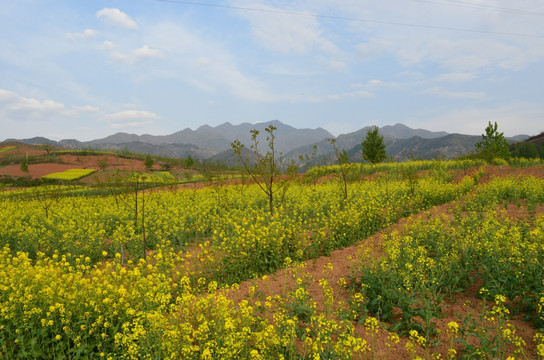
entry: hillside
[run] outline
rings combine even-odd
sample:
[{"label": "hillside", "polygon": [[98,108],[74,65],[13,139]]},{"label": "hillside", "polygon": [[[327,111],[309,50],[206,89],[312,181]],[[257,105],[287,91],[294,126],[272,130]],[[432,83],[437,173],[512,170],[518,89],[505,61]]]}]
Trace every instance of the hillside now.
[{"label": "hillside", "polygon": [[[461,154],[465,154],[474,150],[476,142],[481,140],[481,136],[473,136],[457,134],[451,134],[441,137],[424,139],[418,136],[405,139],[397,139],[387,138],[385,139],[387,155],[391,157],[395,160],[404,160],[413,158],[424,159],[429,159],[440,158],[451,159]],[[359,143],[347,153],[353,161],[359,161],[362,157],[362,147]]]},{"label": "hillside", "polygon": [[[256,124],[244,123],[237,125],[233,125],[227,122],[216,127],[204,125],[194,130],[188,128],[170,135],[160,136],[119,133],[100,139],[80,143],[78,147],[109,148],[118,148],[127,144],[144,143],[163,147],[174,144],[192,145],[193,154],[198,154],[200,158],[207,158],[217,153],[230,149],[231,142],[237,139],[246,144],[251,142],[250,130],[255,129],[263,133],[265,128],[271,125],[276,127],[276,144],[279,151],[285,153],[303,145],[310,144],[332,136],[329,132],[323,129],[297,129],[275,120]],[[156,148],[153,153],[158,155]]]},{"label": "hillside", "polygon": [[[204,125],[194,130],[188,128],[169,135],[142,135],[119,133],[100,139],[84,142],[73,139],[65,139],[58,142],[41,137],[17,140],[29,144],[48,144],[69,149],[98,149],[144,153],[174,158],[192,158],[229,165],[236,165],[237,161],[233,155],[230,144],[237,138],[247,146],[251,145],[251,130],[255,129],[262,133],[259,137],[260,149],[265,151],[267,144],[264,129],[270,125],[276,126],[275,148],[287,159],[298,161],[299,157],[315,153],[314,164],[334,162],[334,151],[328,140],[334,136],[322,128],[312,129],[298,129],[276,120],[254,124],[246,123],[235,125],[227,122],[215,127]],[[442,131],[436,132],[423,129],[414,129],[402,124],[381,127],[380,132],[384,137],[387,155],[396,160],[405,160],[413,157],[427,159],[440,157],[448,159],[474,151],[474,144],[482,137],[473,135],[451,134]],[[359,130],[336,137],[336,145],[338,149],[346,149],[352,161],[361,161],[361,142],[370,127],[365,125]],[[528,139],[527,135],[520,135],[510,139],[510,141]]]},{"label": "hillside", "polygon": [[[60,147],[39,145],[15,142],[0,143],[0,182],[3,187],[23,187],[42,183],[51,174],[77,170],[90,170],[89,174],[77,179],[65,179],[57,178],[57,180],[67,180],[71,184],[77,184],[98,185],[108,181],[117,176],[126,176],[134,172],[145,173],[151,183],[174,181],[180,184],[205,180],[204,174],[221,174],[217,169],[198,163],[188,167],[186,159],[176,159],[151,157],[154,164],[150,167],[146,166],[144,153],[132,153],[125,150],[117,152],[86,150],[67,150]],[[28,162],[27,171],[23,170],[21,163],[26,160]],[[144,147],[153,145],[142,143]]]}]

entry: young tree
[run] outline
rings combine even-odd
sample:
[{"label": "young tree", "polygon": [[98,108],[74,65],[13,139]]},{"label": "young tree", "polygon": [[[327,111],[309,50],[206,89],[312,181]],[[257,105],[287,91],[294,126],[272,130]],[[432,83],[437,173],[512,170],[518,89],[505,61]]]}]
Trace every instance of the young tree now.
[{"label": "young tree", "polygon": [[105,170],[107,168],[108,162],[106,157],[99,159],[97,162],[97,164],[100,170]]},{"label": "young tree", "polygon": [[362,142],[362,151],[363,163],[365,160],[373,164],[382,162],[386,159],[386,155],[384,139],[383,135],[379,134],[379,130],[377,126],[368,130],[366,135]]},{"label": "young tree", "polygon": [[480,154],[485,160],[489,162],[495,158],[501,158],[506,159],[510,157],[509,143],[505,138],[503,133],[498,131],[498,126],[496,121],[493,125],[490,121],[485,130],[485,134],[482,134],[482,141],[476,143],[475,145],[478,150]]},{"label": "young tree", "polygon": [[350,161],[349,157],[345,149],[341,151],[337,148],[336,143],[336,139],[328,139],[329,143],[333,146],[336,159],[340,168],[340,176],[342,183],[341,192],[344,200],[347,200],[348,196],[348,184],[353,165]]},{"label": "young tree", "polygon": [[264,155],[258,148],[259,143],[258,139],[259,131],[255,129],[251,130],[252,143],[251,148],[253,160],[243,154],[244,145],[237,139],[230,144],[234,152],[237,156],[243,167],[253,180],[267,196],[269,205],[269,210],[272,217],[274,216],[274,196],[278,191],[286,186],[286,181],[282,181],[281,176],[286,172],[294,172],[296,167],[293,162],[286,166],[282,166],[283,162],[281,156],[283,154],[277,152],[275,145],[275,136],[274,132],[277,128],[270,124],[265,130],[267,134],[268,150]]},{"label": "young tree", "polygon": [[185,165],[187,168],[191,168],[194,164],[195,163],[194,160],[191,156],[192,155],[188,155],[186,160]]},{"label": "young tree", "polygon": [[22,171],[26,173],[28,173],[29,169],[28,171],[28,161],[26,156],[22,161],[20,165],[21,172]]},{"label": "young tree", "polygon": [[539,156],[538,150],[534,143],[521,142],[517,142],[517,143],[510,145],[510,149],[512,156],[522,158],[538,158]]},{"label": "young tree", "polygon": [[147,168],[145,169],[151,170],[154,164],[154,161],[150,154],[147,154],[145,157],[144,162],[144,166]]},{"label": "young tree", "polygon": [[42,144],[41,146],[40,144],[40,149],[44,150],[45,151],[46,151],[47,156],[49,156],[51,151],[52,151],[52,145],[50,144]]},{"label": "young tree", "polygon": [[32,189],[32,194],[34,199],[38,200],[39,206],[43,209],[45,213],[45,217],[48,218],[54,204],[58,202],[62,194],[62,187],[59,185],[40,185]]},{"label": "young tree", "polygon": [[[122,209],[122,205],[133,214],[133,219],[134,229],[137,234],[141,235],[141,241],[140,245],[142,249],[142,257],[146,259],[147,242],[146,235],[146,222],[145,213],[148,200],[148,197],[145,191],[145,184],[146,176],[140,172],[134,171],[122,174],[118,169],[116,173],[109,178],[106,185],[110,188],[111,193],[114,197],[118,209]],[[129,242],[121,244],[121,249],[120,249],[123,260],[125,256],[125,247]]]}]

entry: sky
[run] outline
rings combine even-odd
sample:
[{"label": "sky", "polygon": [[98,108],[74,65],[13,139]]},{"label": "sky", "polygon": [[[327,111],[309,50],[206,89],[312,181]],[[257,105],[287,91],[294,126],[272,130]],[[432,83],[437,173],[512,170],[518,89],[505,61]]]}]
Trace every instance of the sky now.
[{"label": "sky", "polygon": [[489,122],[497,122],[499,130],[507,136],[540,134],[544,129],[544,0],[306,0],[204,0],[182,1],[150,0],[128,1],[19,0],[0,2],[0,140],[41,136],[56,140],[67,139],[92,140],[120,132],[139,134],[166,135],[188,128],[195,129],[203,125],[216,126],[228,121],[233,124],[262,122],[276,119],[297,128],[324,128],[336,136],[371,125],[382,126],[401,123],[413,128],[481,135]]}]

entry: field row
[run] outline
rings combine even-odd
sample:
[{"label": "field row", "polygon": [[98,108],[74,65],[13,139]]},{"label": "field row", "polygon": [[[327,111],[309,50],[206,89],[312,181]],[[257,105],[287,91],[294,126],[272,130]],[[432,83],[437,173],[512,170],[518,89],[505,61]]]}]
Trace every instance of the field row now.
[{"label": "field row", "polygon": [[[533,330],[521,335],[509,317],[518,314],[532,320],[533,329],[544,328],[543,242],[544,224],[541,207],[544,202],[544,180],[531,177],[495,179],[486,184],[479,184],[484,172],[469,168],[466,176],[457,181],[442,166],[424,173],[385,174],[349,184],[349,197],[344,199],[338,182],[290,183],[278,197],[273,218],[267,211],[267,200],[256,185],[223,186],[222,182],[208,188],[179,191],[148,191],[102,196],[45,197],[25,200],[3,199],[0,214],[3,226],[0,231],[0,353],[8,358],[39,358],[56,354],[57,358],[196,359],[337,359],[402,357],[445,358],[455,353],[464,358],[544,357],[544,338]],[[312,277],[302,262],[354,244],[405,217],[463,197],[458,207],[446,215],[411,222],[403,229],[385,234],[381,256],[363,256],[337,285],[326,281],[333,265],[323,268],[323,278]],[[475,286],[480,294],[473,317],[464,314],[444,327],[442,320],[445,306]],[[247,293],[239,293],[237,282],[265,277],[283,267],[286,278],[281,296],[268,295],[266,287],[249,286]],[[519,208],[524,215],[513,219],[503,209]],[[379,350],[378,334],[385,335],[384,349]],[[319,295],[309,287],[316,281]]]}]

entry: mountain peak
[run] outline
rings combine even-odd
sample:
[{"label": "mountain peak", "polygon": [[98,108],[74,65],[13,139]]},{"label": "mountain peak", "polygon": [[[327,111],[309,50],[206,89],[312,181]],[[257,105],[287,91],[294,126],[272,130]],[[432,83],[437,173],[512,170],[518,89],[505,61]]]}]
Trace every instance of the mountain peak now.
[{"label": "mountain peak", "polygon": [[449,134],[446,132],[433,132],[428,130],[420,129],[413,129],[401,123],[396,123],[398,124],[384,126],[380,129],[380,133],[386,137],[402,139],[406,139],[410,138],[414,136],[418,136],[424,139],[431,139],[441,137]]},{"label": "mountain peak", "polygon": [[202,125],[195,130],[197,131],[204,130],[208,130],[213,128],[209,125],[205,124],[203,125]]}]

